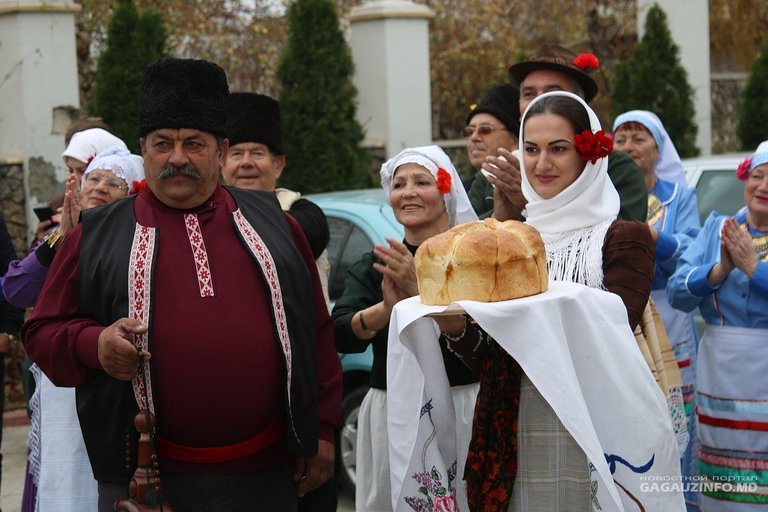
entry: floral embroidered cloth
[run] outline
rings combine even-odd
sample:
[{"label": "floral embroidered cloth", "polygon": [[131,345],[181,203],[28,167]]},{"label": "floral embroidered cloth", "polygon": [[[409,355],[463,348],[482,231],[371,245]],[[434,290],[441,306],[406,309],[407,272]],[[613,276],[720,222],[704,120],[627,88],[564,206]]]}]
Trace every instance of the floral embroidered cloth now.
[{"label": "floral embroidered cloth", "polygon": [[[535,296],[494,303],[463,301],[457,303],[521,365],[522,369],[588,457],[593,510],[616,511],[651,510],[661,512],[684,510],[683,495],[672,486],[669,492],[649,491],[647,483],[680,480],[679,456],[667,404],[639,350],[626,319],[626,311],[618,295],[572,283],[551,281],[547,292]],[[466,510],[462,475],[455,475],[456,453],[455,417],[437,339],[437,326],[429,316],[454,306],[423,306],[416,296],[399,303],[393,311],[390,324],[388,354],[388,420],[393,510],[397,512]]]}]

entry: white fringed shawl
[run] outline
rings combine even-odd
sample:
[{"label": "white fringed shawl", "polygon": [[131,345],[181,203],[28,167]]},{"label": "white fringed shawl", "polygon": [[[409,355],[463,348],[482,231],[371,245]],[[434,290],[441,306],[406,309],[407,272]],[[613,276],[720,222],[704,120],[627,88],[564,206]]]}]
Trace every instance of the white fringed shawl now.
[{"label": "white fringed shawl", "polygon": [[[527,177],[523,157],[521,163],[522,192],[528,201],[527,207],[528,215],[527,222],[540,232],[546,247],[550,280],[575,282],[603,290],[602,249],[607,231],[619,212],[620,201],[619,196],[607,174],[608,157],[601,158],[594,164],[587,162],[584,171],[571,185],[551,199],[544,199],[536,193]],[[520,131],[520,144],[525,144],[525,118],[532,105],[549,96],[567,96],[575,99],[583,105],[589,115],[592,133],[599,131],[601,126],[596,114],[581,98],[568,92],[556,91],[538,96],[525,111]]]}]

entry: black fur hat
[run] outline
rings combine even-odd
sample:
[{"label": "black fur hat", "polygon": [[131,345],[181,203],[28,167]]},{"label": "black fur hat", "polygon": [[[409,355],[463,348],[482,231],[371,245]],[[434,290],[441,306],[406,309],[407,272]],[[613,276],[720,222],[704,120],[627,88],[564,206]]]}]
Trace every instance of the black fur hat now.
[{"label": "black fur hat", "polygon": [[511,84],[501,84],[493,87],[489,89],[481,100],[469,114],[467,118],[467,124],[470,124],[471,120],[476,114],[483,113],[489,114],[497,118],[506,128],[510,133],[516,137],[519,132],[519,92],[518,88]]},{"label": "black fur hat", "polygon": [[229,140],[230,147],[243,142],[252,142],[264,144],[274,153],[278,155],[283,155],[283,140],[279,102],[267,96],[253,93],[230,93],[227,111],[227,136]]},{"label": "black fur hat", "polygon": [[229,90],[226,75],[223,69],[210,61],[189,59],[162,59],[149,64],[145,70],[139,106],[138,121],[141,138],[153,131],[165,128],[190,128],[208,132],[216,136],[226,137],[226,112]]}]

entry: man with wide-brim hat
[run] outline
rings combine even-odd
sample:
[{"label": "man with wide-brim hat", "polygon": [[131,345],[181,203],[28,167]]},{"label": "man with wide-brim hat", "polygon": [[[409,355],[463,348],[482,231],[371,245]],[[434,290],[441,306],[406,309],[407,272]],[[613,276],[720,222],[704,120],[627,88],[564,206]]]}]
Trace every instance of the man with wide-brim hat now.
[{"label": "man with wide-brim hat", "polygon": [[138,436],[133,424],[139,410],[154,413],[156,429],[151,447],[162,478],[161,497],[176,510],[297,510],[297,497],[323,484],[333,474],[333,433],[340,426],[341,366],[333,344],[333,327],[323,299],[312,252],[297,222],[283,212],[273,193],[222,187],[218,176],[227,150],[226,113],[229,90],[223,69],[203,60],[170,59],[153,62],[146,68],[139,106],[139,124],[147,187],[141,193],[86,212],[59,249],[38,303],[23,332],[27,352],[56,385],[75,387],[81,428],[99,491],[99,512],[113,511],[115,501],[134,491],[127,487],[136,466]]},{"label": "man with wide-brim hat", "polygon": [[[529,103],[538,96],[551,91],[566,91],[576,94],[589,103],[598,94],[598,85],[591,74],[599,70],[599,61],[593,54],[583,53],[578,55],[569,49],[553,44],[543,44],[530,58],[511,66],[509,70],[510,76],[520,89],[519,112],[521,118]],[[647,193],[641,171],[629,156],[619,151],[614,151],[609,157],[608,174],[620,196],[621,204],[618,219],[646,221],[647,213]],[[518,165],[516,159],[511,159],[501,150],[500,155],[505,157],[506,161],[490,155],[482,168],[496,176],[488,178],[489,182],[497,186],[496,202],[506,206],[502,209],[497,206],[497,210],[513,213],[520,206],[515,184],[520,182]],[[494,215],[503,220],[515,217]],[[515,208],[510,208],[509,204],[514,204]]]},{"label": "man with wide-brim hat", "polygon": [[[467,124],[462,133],[467,142],[467,150],[470,162],[477,172],[474,176],[468,191],[469,198],[475,212],[480,219],[492,216],[494,212],[494,188],[485,178],[481,170],[488,156],[498,156],[501,149],[510,152],[518,148],[519,117],[517,113],[517,105],[520,92],[514,84],[500,84],[490,88],[483,97],[471,110],[467,117]],[[519,187],[517,204],[524,204],[524,198]],[[520,215],[518,210],[514,215]]]}]

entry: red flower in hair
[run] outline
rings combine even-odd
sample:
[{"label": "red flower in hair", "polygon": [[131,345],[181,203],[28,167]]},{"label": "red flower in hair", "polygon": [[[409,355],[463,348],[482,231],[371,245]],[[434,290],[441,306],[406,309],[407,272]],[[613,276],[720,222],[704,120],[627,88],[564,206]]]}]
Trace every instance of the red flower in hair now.
[{"label": "red flower in hair", "polygon": [[438,168],[437,177],[437,187],[441,194],[446,194],[450,193],[451,184],[452,180],[451,176],[446,170],[442,168]]},{"label": "red flower in hair", "polygon": [[612,152],[613,146],[613,141],[601,130],[593,134],[590,130],[585,130],[574,136],[574,146],[580,157],[584,161],[590,161],[594,165],[598,159],[608,156]]},{"label": "red flower in hair", "polygon": [[742,161],[739,165],[735,173],[737,177],[740,181],[746,181],[748,177],[750,169],[752,158],[750,157]]},{"label": "red flower in hair", "polygon": [[594,71],[598,70],[600,66],[598,58],[594,54],[588,53],[582,53],[573,59],[572,63],[581,70],[585,72]]},{"label": "red flower in hair", "polygon": [[144,179],[140,181],[134,181],[132,182],[133,194],[137,194],[144,190],[146,186],[146,179]]}]

